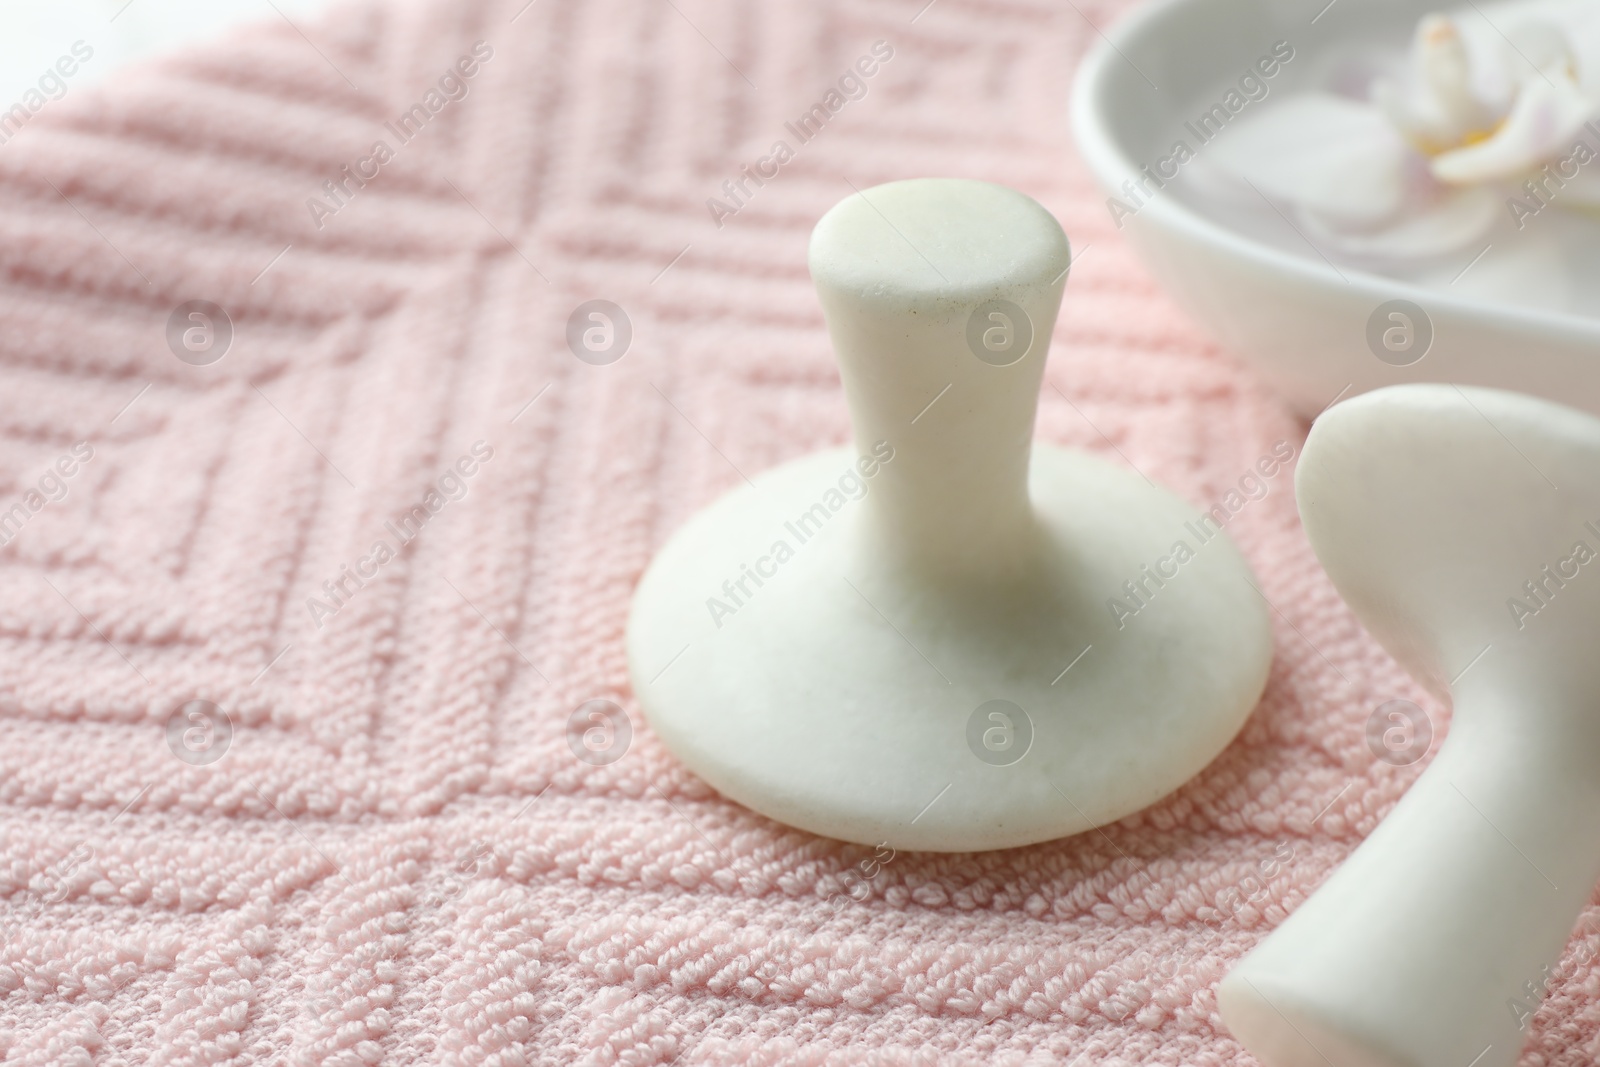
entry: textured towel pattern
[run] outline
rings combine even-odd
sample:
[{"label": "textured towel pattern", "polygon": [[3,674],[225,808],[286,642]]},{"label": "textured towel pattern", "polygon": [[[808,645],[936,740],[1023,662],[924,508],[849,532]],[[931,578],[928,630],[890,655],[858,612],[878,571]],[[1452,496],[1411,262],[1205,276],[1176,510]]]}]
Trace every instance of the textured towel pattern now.
[{"label": "textured towel pattern", "polygon": [[[1367,711],[1402,696],[1445,718],[1364,635],[1320,572],[1298,528],[1288,471],[1229,523],[1275,609],[1276,660],[1267,694],[1238,740],[1197,780],[1149,811],[1064,842],[992,854],[893,856],[792,831],[721,799],[676,763],[643,724],[625,673],[622,635],[631,589],[654,550],[694,510],[750,473],[847,437],[847,410],[804,262],[809,227],[852,187],[926,173],[1000,180],[1033,194],[1061,218],[1079,250],[1040,406],[1039,437],[1123,458],[1203,507],[1221,500],[1280,439],[1298,449],[1305,428],[1164,299],[1118,237],[1070,146],[1065,109],[1075,62],[1122,5],[1021,0],[832,0],[439,0],[424,6],[353,5],[316,24],[277,21],[55,101],[0,150],[0,506],[24,518],[0,554],[0,1053],[15,1064],[1033,1064],[1247,1063],[1215,1013],[1215,982],[1373,828],[1419,771],[1378,762],[1364,740]],[[1600,975],[1583,955],[1535,1018],[1529,1064],[1592,1063],[1600,1014]],[[598,297],[628,311],[633,347],[609,367],[574,360],[564,335],[573,308]],[[627,708],[637,729],[623,759],[594,767],[573,757],[567,716],[597,696]],[[195,299],[222,306],[234,330],[220,361],[175,359],[166,331],[173,308]],[[895,51],[817,136],[802,144],[784,132],[881,39]],[[781,138],[796,150],[717,227],[705,203]],[[221,717],[168,719],[190,700],[214,701]],[[478,40],[493,54],[442,82]],[[409,113],[422,129],[403,143],[387,126]],[[419,525],[392,560],[373,551]]]}]

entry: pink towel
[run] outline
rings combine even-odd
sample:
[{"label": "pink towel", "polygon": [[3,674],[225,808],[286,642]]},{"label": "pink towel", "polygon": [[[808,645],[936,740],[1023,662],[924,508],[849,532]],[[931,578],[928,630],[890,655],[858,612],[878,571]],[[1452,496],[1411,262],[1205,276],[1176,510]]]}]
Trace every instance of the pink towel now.
[{"label": "pink towel", "polygon": [[[1364,634],[1322,575],[1297,525],[1290,471],[1250,483],[1257,459],[1303,441],[1304,425],[1165,300],[1118,235],[1071,146],[1066,109],[1075,62],[1124,5],[1085,1],[436,0],[420,7],[357,3],[317,22],[278,20],[50,101],[1,147],[0,520],[0,1050],[15,1064],[1228,1064],[1249,1062],[1216,1015],[1216,981],[1368,834],[1421,769],[1377,761],[1365,738],[1368,714],[1387,699],[1416,700],[1442,732],[1447,719]],[[1062,842],[980,855],[893,855],[795,832],[722,799],[678,764],[645,726],[624,668],[623,630],[632,588],[655,549],[696,509],[758,470],[848,438],[847,410],[804,260],[811,225],[851,188],[919,174],[979,177],[1020,187],[1059,215],[1078,253],[1041,402],[1038,436],[1124,460],[1204,508],[1221,501],[1275,611],[1276,660],[1266,696],[1238,739],[1204,774],[1149,811]],[[1592,1063],[1600,1019],[1600,974],[1586,961],[1558,985],[1533,1021],[1527,1065]],[[591,366],[567,348],[567,317],[591,298],[624,308],[633,338],[621,361]],[[591,698],[617,701],[634,727],[622,758],[596,766],[574,757],[568,716]],[[883,41],[872,75],[846,76]],[[821,130],[793,124],[823,103]]]}]

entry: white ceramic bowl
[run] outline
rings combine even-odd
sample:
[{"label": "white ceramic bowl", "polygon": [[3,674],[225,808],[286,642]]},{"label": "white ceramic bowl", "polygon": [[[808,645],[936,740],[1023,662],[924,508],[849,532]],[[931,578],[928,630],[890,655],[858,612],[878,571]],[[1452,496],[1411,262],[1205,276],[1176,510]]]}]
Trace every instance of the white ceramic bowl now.
[{"label": "white ceramic bowl", "polygon": [[[1122,231],[1180,306],[1209,328],[1224,346],[1251,362],[1305,415],[1315,415],[1338,396],[1416,381],[1469,383],[1531,393],[1600,414],[1600,320],[1397,281],[1347,266],[1332,267],[1309,246],[1299,255],[1242,235],[1163,190],[1125,219]],[[1271,81],[1272,94],[1306,89],[1321,72],[1317,59],[1364,41],[1404,47],[1420,17],[1443,6],[1436,0],[1338,0],[1324,11],[1320,0],[1153,0],[1115,26],[1084,61],[1076,81],[1072,119],[1080,150],[1106,195],[1113,195],[1144,166],[1168,154],[1177,137],[1195,143],[1183,125],[1219,99],[1227,87],[1279,40],[1289,41],[1297,54]],[[1425,356],[1406,367],[1379,360],[1367,341],[1369,322],[1381,305],[1396,300],[1412,301],[1432,322],[1432,343]]]}]

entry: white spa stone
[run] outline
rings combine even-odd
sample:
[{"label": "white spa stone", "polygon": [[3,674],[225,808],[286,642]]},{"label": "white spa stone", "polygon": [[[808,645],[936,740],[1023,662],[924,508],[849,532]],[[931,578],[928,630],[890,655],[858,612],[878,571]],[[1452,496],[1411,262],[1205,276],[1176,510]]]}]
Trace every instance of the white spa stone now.
[{"label": "white spa stone", "polygon": [[[853,418],[855,445],[806,456],[769,471],[692,517],[661,550],[638,586],[628,627],[628,656],[634,690],[653,729],[686,765],[725,795],[788,825],[863,844],[941,851],[992,849],[1050,840],[1112,821],[1157,801],[1200,770],[1233,738],[1262,692],[1271,657],[1270,622],[1247,565],[1227,537],[1194,508],[1120,464],[1031,442],[1039,388],[1070,259],[1061,226],[1034,200],[1001,186],[965,180],[913,180],[878,186],[844,199],[817,224],[809,256]],[[1146,594],[1130,600],[1125,582],[1142,582]]]},{"label": "white spa stone", "polygon": [[1235,1036],[1268,1067],[1507,1067],[1515,1062],[1546,988],[1561,984],[1557,962],[1600,875],[1600,527],[1600,419],[1515,393],[1441,385],[1386,388],[1336,405],[1315,422],[1297,468],[1297,494],[1306,532],[1328,575],[1367,628],[1422,685],[1454,706],[1449,736],[1424,774],[1364,843],[1314,894],[1223,980],[1218,994],[1222,1017]]}]

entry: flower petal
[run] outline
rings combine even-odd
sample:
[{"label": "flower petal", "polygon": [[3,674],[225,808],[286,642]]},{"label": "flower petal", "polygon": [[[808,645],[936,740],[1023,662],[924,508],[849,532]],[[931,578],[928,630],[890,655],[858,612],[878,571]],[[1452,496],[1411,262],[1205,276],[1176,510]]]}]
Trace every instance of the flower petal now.
[{"label": "flower petal", "polygon": [[1558,72],[1570,80],[1576,77],[1577,61],[1567,35],[1558,27],[1546,21],[1530,20],[1510,29],[1504,37],[1508,52],[1503,59],[1516,74],[1519,81],[1525,83],[1541,78],[1543,72]]},{"label": "flower petal", "polygon": [[1433,258],[1459,250],[1482,238],[1493,226],[1502,210],[1499,195],[1485,187],[1451,191],[1406,211],[1402,221],[1376,232],[1355,234],[1309,212],[1301,215],[1308,239],[1320,247],[1349,256],[1375,261],[1412,262]]},{"label": "flower petal", "polygon": [[1201,150],[1213,152],[1218,166],[1257,187],[1267,197],[1299,206],[1345,226],[1363,228],[1377,225],[1394,216],[1404,200],[1407,146],[1377,109],[1331,94],[1312,93],[1282,99],[1273,106],[1244,116]]},{"label": "flower petal", "polygon": [[1440,154],[1433,160],[1432,172],[1439,181],[1463,185],[1517,178],[1570,149],[1577,133],[1600,109],[1600,104],[1586,96],[1574,81],[1560,71],[1550,70],[1525,82],[1506,120],[1494,134],[1482,142]]}]

